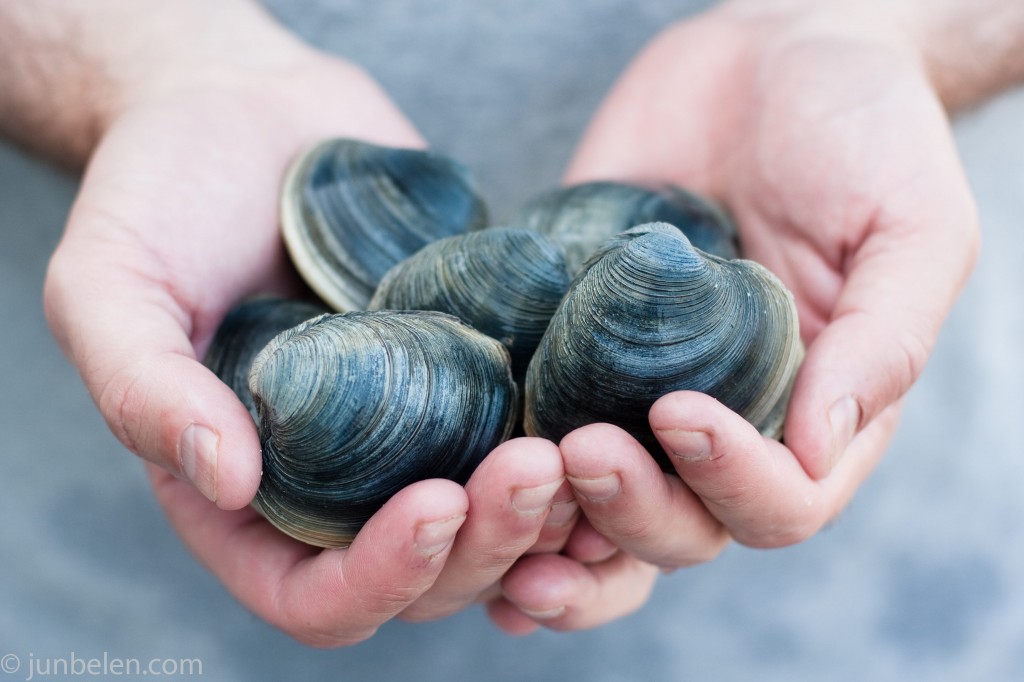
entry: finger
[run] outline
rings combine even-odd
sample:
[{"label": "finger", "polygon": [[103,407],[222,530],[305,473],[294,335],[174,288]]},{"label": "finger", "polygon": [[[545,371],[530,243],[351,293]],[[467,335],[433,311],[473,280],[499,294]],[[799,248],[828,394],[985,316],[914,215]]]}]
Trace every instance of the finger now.
[{"label": "finger", "polygon": [[496,626],[507,634],[515,636],[522,636],[536,631],[541,627],[537,622],[528,616],[512,603],[503,597],[499,597],[487,602],[486,610],[489,617]]},{"label": "finger", "polygon": [[565,545],[563,554],[582,563],[599,563],[612,557],[619,549],[613,542],[598,532],[584,515],[579,519]]},{"label": "finger", "polygon": [[[258,486],[261,467],[260,446],[252,418],[229,388],[196,360],[189,334],[194,324],[189,314],[166,286],[142,273],[160,271],[160,267],[150,268],[142,251],[111,245],[77,248],[73,237],[57,252],[51,263],[46,289],[46,312],[52,328],[75,365],[113,433],[131,451],[177,475],[188,479],[209,499],[226,509],[239,509],[250,502]],[[121,258],[135,264],[130,270],[121,267]]]},{"label": "finger", "polygon": [[778,547],[802,541],[815,533],[844,507],[860,484],[877,463],[895,423],[895,409],[863,431],[851,445],[850,457],[832,475],[820,482],[811,479],[791,452],[783,444],[762,437],[750,424],[709,396],[693,392],[675,392],[655,402],[650,413],[651,426],[685,483],[738,542],[755,547]]},{"label": "finger", "polygon": [[[508,572],[502,582],[505,599],[534,621],[554,630],[574,630],[595,627],[632,613],[645,603],[649,597],[658,573],[656,568],[620,551],[604,563],[585,565],[563,556],[550,554],[525,557]],[[522,621],[509,616],[504,607],[498,606],[489,610],[490,614],[498,616],[497,625],[514,628],[521,627]]]},{"label": "finger", "polygon": [[518,438],[502,444],[487,456],[466,484],[470,512],[459,533],[444,569],[431,588],[401,615],[404,620],[418,621],[436,619],[458,611],[474,601],[481,592],[498,581],[513,563],[535,544],[550,513],[555,496],[565,484],[561,457],[557,447],[549,441],[538,438]]},{"label": "finger", "polygon": [[973,267],[979,246],[976,211],[940,111],[933,121],[923,120],[920,125],[937,129],[923,136],[931,158],[924,171],[897,186],[897,191],[883,200],[862,243],[848,245],[850,255],[843,265],[846,278],[828,324],[811,343],[795,384],[786,425],[786,442],[814,478],[826,476],[843,454],[854,435],[886,408],[901,398],[920,375],[942,324]]},{"label": "finger", "polygon": [[215,509],[189,485],[152,466],[151,476],[157,496],[173,526],[197,557],[252,611],[302,642],[316,646],[338,646],[365,640],[380,626],[423,594],[441,571],[469,506],[462,486],[444,480],[423,481],[401,490],[369,520],[348,549],[320,550],[295,541],[277,530],[250,509],[232,512]]},{"label": "finger", "polygon": [[567,435],[559,445],[565,464],[566,475],[590,524],[614,545],[644,561],[662,566],[684,566],[707,561],[717,556],[729,539],[721,525],[677,476],[665,474],[646,450],[622,429],[608,424],[593,424],[578,429]]}]

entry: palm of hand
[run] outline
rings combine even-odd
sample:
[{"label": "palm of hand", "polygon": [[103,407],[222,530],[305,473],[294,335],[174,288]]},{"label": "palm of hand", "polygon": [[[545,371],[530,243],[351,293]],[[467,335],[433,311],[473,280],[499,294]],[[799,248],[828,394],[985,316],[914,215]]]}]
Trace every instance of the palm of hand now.
[{"label": "palm of hand", "polygon": [[[943,318],[971,267],[976,242],[973,206],[952,145],[947,119],[913,56],[868,33],[864,37],[841,29],[823,38],[819,30],[778,31],[759,23],[736,22],[715,13],[667,30],[634,61],[594,119],[567,174],[569,181],[604,178],[676,183],[723,200],[735,215],[746,255],[774,270],[794,293],[808,353],[795,387],[786,426],[785,446],[764,440],[722,407],[690,394],[669,396],[652,409],[651,422],[667,451],[680,454],[675,466],[689,489],[670,484],[660,504],[692,516],[708,513],[736,538],[750,545],[775,546],[808,538],[842,508],[878,460],[894,428],[900,398],[920,372]],[[694,545],[716,546],[717,537],[704,529],[667,557],[665,537],[652,531],[644,540],[626,534],[630,506],[581,505],[598,530],[642,558],[683,566],[705,556]],[[614,464],[587,450],[593,436],[584,433],[563,446],[567,475],[589,477]],[[623,454],[619,473],[627,489],[630,473],[645,466]],[[680,432],[709,435],[701,448]]]},{"label": "palm of hand", "polygon": [[[298,291],[279,238],[277,212],[280,177],[293,156],[306,145],[331,135],[346,135],[416,146],[421,140],[370,80],[345,66],[321,59],[300,74],[233,88],[198,89],[131,108],[112,125],[92,158],[63,241],[52,261],[47,283],[47,312],[56,334],[77,366],[115,434],[134,451],[164,468],[150,467],[154,488],[171,521],[193,551],[253,610],[310,643],[340,643],[364,638],[386,617],[373,613],[338,623],[350,615],[352,601],[382,599],[397,613],[401,605],[389,596],[396,588],[424,591],[444,561],[430,561],[451,547],[430,545],[433,531],[409,539],[433,515],[459,523],[466,512],[466,494],[452,483],[432,482],[404,492],[354,555],[345,588],[337,584],[345,552],[318,552],[280,535],[251,510],[229,512],[215,509],[208,498],[229,511],[247,505],[258,485],[261,465],[259,444],[252,420],[227,388],[197,361],[227,308],[247,293]],[[212,463],[184,462],[181,435],[196,422],[210,427],[219,454]],[[354,104],[323,93],[325,82],[336,88],[343,81]],[[365,570],[386,558],[405,564],[383,571]],[[202,492],[169,474],[167,470],[188,475]],[[406,547],[389,555],[388,548],[403,541]],[[365,554],[380,554],[376,561],[366,561]]]},{"label": "palm of hand", "polygon": [[[405,144],[420,144],[419,137],[367,77],[324,59],[295,76],[289,73],[254,84],[245,80],[147,99],[114,121],[91,160],[64,239],[51,264],[46,291],[47,312],[56,335],[74,361],[115,434],[136,453],[173,471],[182,471],[223,508],[245,506],[255,493],[260,465],[253,427],[229,392],[196,362],[228,307],[244,295],[260,291],[294,292],[295,283],[278,238],[277,203],[282,171],[300,148],[330,134],[396,139]],[[182,433],[190,423],[204,424],[222,411],[225,415],[215,430],[218,444],[230,454],[217,462],[182,460]],[[338,81],[347,81],[356,104],[350,105],[336,97],[311,95]],[[178,399],[153,398],[154,383]],[[91,288],[96,295],[83,298],[82,285]]]},{"label": "palm of hand", "polygon": [[196,95],[192,99],[133,112],[115,125],[94,157],[74,212],[69,238],[107,242],[116,241],[122,261],[110,266],[140,279],[125,295],[144,289],[146,296],[164,296],[170,324],[180,324],[190,343],[201,352],[227,307],[244,295],[258,290],[283,291],[293,287],[277,233],[277,207],[280,169],[287,163],[292,148],[275,122],[252,112],[243,102],[228,97]]}]

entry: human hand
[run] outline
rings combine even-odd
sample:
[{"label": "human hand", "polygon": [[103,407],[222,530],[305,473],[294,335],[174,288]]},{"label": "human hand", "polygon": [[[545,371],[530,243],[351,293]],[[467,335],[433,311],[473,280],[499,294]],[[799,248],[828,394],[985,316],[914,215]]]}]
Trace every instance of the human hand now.
[{"label": "human hand", "polygon": [[814,534],[843,508],[879,459],[895,427],[900,400],[922,370],[943,321],[970,272],[978,247],[977,219],[943,107],[929,79],[928,68],[908,3],[759,2],[736,0],[661,33],[633,62],[599,110],[567,171],[567,182],[602,179],[676,183],[723,201],[736,217],[745,255],[771,268],[795,294],[807,354],[793,391],[782,444],[762,438],[751,426],[709,397],[684,391],[664,397],[650,411],[650,423],[680,476],[665,476],[634,440],[610,425],[590,425],[568,435],[560,444],[568,477],[591,525],[613,545],[641,559],[666,567],[685,566],[715,557],[730,536],[749,546],[774,547],[798,542]]},{"label": "human hand", "polygon": [[[53,258],[46,283],[46,311],[52,327],[115,435],[148,463],[153,489],[173,526],[200,560],[252,611],[302,641],[322,647],[349,644],[370,637],[379,625],[398,614],[409,620],[436,619],[496,593],[494,584],[523,552],[560,548],[576,510],[555,445],[536,439],[523,439],[502,445],[489,455],[464,488],[448,481],[430,480],[405,488],[370,520],[349,549],[320,551],[286,537],[247,507],[258,487],[261,467],[260,446],[253,420],[231,391],[198,361],[227,309],[242,297],[259,292],[286,294],[300,291],[278,236],[278,192],[285,168],[299,150],[326,137],[347,136],[395,146],[423,146],[422,139],[368,76],[347,63],[310,51],[246,10],[226,22],[251,33],[197,36],[207,54],[143,54],[135,58],[141,82],[128,73],[119,81],[62,241]],[[157,26],[152,45],[162,48],[167,26]],[[228,15],[241,11],[238,4],[220,6]],[[248,44],[257,45],[258,56],[245,52]]]},{"label": "human hand", "polygon": [[[227,510],[248,505],[258,485],[261,465],[258,440],[251,419],[227,387],[198,362],[228,308],[245,296],[260,292],[292,294],[301,290],[278,237],[278,206],[281,178],[289,162],[305,147],[328,136],[351,136],[398,146],[423,146],[423,140],[373,81],[353,65],[319,54],[296,42],[249,3],[232,2],[222,14],[204,14],[203,3],[184,3],[150,27],[140,15],[138,33],[120,51],[109,43],[111,82],[95,89],[107,91],[99,141],[92,154],[62,240],[52,258],[45,286],[46,313],[55,335],[76,367],[114,434],[139,456],[191,481],[205,496]],[[176,31],[198,33],[189,49],[177,51],[166,39]],[[98,4],[97,11],[125,8],[120,0]]]},{"label": "human hand", "polygon": [[497,583],[512,564],[528,551],[552,551],[561,545],[576,513],[576,504],[562,474],[561,458],[556,447],[546,440],[522,438],[507,442],[495,449],[476,470],[465,488],[447,480],[426,480],[407,487],[394,496],[364,525],[349,548],[320,550],[291,539],[273,527],[251,508],[231,512],[216,508],[190,484],[151,464],[149,470],[154,490],[171,523],[197,557],[254,613],[306,644],[320,647],[349,645],[370,638],[381,625],[395,616],[410,621],[425,621],[447,616],[476,602],[498,599]]}]

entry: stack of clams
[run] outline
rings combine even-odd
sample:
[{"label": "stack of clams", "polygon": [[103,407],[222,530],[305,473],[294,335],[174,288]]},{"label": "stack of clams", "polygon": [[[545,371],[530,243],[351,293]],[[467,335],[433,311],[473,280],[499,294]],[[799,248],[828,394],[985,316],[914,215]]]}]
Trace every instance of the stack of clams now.
[{"label": "stack of clams", "polygon": [[324,304],[266,298],[243,301],[222,322],[205,361],[235,391],[257,422],[263,451],[263,477],[254,505],[275,527],[304,542],[321,547],[346,547],[366,520],[404,485],[438,476],[464,483],[481,460],[503,440],[520,433],[555,440],[586,423],[607,422],[621,426],[646,446],[667,471],[672,469],[646,422],[651,403],[676,389],[705,391],[747,419],[766,436],[780,439],[790,389],[803,354],[793,297],[768,269],[738,256],[735,230],[723,212],[700,197],[675,187],[653,189],[612,182],[594,182],[552,190],[528,203],[504,225],[493,225],[468,173],[460,164],[430,151],[386,148],[346,139],[324,141],[301,156],[288,172],[281,195],[284,242],[300,274]]}]

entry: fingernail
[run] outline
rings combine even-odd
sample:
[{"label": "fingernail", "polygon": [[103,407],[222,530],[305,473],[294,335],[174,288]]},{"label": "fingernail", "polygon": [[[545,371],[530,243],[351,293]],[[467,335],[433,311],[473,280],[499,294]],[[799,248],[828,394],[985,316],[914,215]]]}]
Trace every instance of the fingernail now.
[{"label": "fingernail", "polygon": [[527,515],[537,515],[548,509],[555,493],[562,484],[562,479],[543,485],[515,490],[511,498],[511,504],[517,512]]},{"label": "fingernail", "polygon": [[437,521],[422,524],[416,532],[414,540],[417,551],[427,558],[433,558],[446,549],[454,540],[457,532],[466,518],[465,514],[458,515]]},{"label": "fingernail", "polygon": [[546,526],[554,527],[563,526],[574,519],[579,509],[580,508],[575,499],[553,504],[550,512],[545,521]]},{"label": "fingernail", "polygon": [[566,610],[566,606],[560,606],[552,609],[537,611],[529,610],[521,608],[522,612],[532,618],[540,620],[545,620],[555,618],[562,615]]},{"label": "fingernail", "polygon": [[664,440],[669,444],[672,456],[686,462],[703,462],[711,459],[712,449],[711,436],[707,433],[702,431],[680,430],[673,429],[668,431],[658,431],[665,436]]},{"label": "fingernail", "polygon": [[609,500],[621,491],[621,481],[618,474],[611,474],[606,476],[595,478],[586,478],[568,477],[575,491],[582,495],[592,502],[603,502]]},{"label": "fingernail", "polygon": [[185,429],[181,437],[179,445],[179,456],[182,469],[185,475],[201,493],[211,501],[216,502],[216,477],[219,437],[214,431],[205,426],[193,423]]},{"label": "fingernail", "polygon": [[861,412],[859,405],[853,397],[848,395],[840,399],[833,404],[828,413],[829,420],[832,431],[833,448],[831,457],[830,470],[835,466],[855,435],[860,420]]}]

